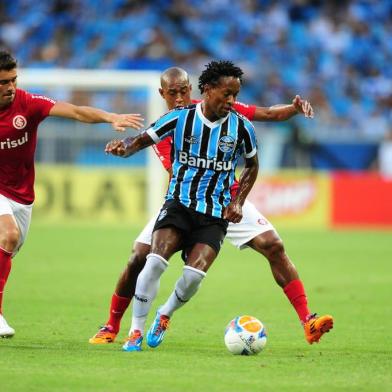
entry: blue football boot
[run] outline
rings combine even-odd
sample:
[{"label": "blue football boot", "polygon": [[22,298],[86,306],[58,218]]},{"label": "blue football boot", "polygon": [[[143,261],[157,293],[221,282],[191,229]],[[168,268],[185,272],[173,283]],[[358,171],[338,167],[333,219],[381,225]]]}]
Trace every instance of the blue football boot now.
[{"label": "blue football boot", "polygon": [[141,344],[142,346],[143,337],[140,331],[136,330],[132,332],[132,333],[127,339],[122,348],[125,351],[130,352],[137,351],[141,351],[142,349]]},{"label": "blue football boot", "polygon": [[170,321],[170,317],[165,315],[161,315],[157,310],[156,316],[153,323],[150,328],[147,334],[147,343],[150,347],[154,348],[158,346],[162,342],[166,332],[169,327]]}]

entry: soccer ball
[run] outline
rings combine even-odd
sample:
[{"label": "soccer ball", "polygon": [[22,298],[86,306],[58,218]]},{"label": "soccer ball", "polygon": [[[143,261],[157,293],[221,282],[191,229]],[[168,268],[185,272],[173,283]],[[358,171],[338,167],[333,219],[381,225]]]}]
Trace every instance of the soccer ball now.
[{"label": "soccer ball", "polygon": [[262,351],[266,344],[267,340],[267,335],[263,323],[254,317],[247,315],[239,316],[230,321],[225,331],[224,341],[227,348],[231,353],[238,355],[252,355],[257,354]]}]

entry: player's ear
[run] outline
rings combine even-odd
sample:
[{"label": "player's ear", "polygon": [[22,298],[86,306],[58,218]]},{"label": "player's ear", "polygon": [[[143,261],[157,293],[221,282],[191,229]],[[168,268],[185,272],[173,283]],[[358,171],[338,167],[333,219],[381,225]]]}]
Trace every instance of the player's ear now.
[{"label": "player's ear", "polygon": [[159,94],[160,94],[163,99],[164,97],[164,90],[161,88],[159,88]]},{"label": "player's ear", "polygon": [[189,90],[191,93],[192,89],[192,84],[189,84]]},{"label": "player's ear", "polygon": [[210,86],[209,84],[205,84],[203,87],[203,94],[206,96],[208,96],[210,90]]}]

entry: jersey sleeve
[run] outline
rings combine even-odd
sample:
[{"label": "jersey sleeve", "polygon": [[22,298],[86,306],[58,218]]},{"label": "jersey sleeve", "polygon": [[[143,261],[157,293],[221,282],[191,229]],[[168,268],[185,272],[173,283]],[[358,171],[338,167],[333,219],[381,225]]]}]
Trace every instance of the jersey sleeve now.
[{"label": "jersey sleeve", "polygon": [[244,116],[251,121],[254,119],[255,112],[256,110],[256,105],[249,105],[236,101],[233,106],[233,107],[236,111]]},{"label": "jersey sleeve", "polygon": [[155,152],[162,163],[165,169],[168,170],[172,167],[172,147],[173,141],[171,136],[167,137],[157,144],[155,144],[152,146]]},{"label": "jersey sleeve", "polygon": [[43,120],[48,116],[51,109],[55,105],[56,101],[50,98],[43,95],[39,95],[27,93],[27,101],[29,110],[33,115],[39,123]]},{"label": "jersey sleeve", "polygon": [[168,136],[172,136],[178,120],[178,111],[174,110],[166,114],[161,117],[153,124],[146,130],[147,134],[151,137],[155,144],[160,143],[158,142]]},{"label": "jersey sleeve", "polygon": [[257,150],[258,148],[257,143],[257,139],[255,133],[255,131],[253,125],[249,122],[248,122],[244,124],[244,142],[243,140],[244,148],[244,154],[245,158],[250,158],[257,154]]}]

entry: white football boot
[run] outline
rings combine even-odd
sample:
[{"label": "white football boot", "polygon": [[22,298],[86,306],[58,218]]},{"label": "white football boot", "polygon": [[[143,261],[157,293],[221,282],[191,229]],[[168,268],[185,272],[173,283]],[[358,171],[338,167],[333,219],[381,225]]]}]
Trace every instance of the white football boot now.
[{"label": "white football boot", "polygon": [[8,324],[4,317],[0,313],[0,338],[3,337],[11,337],[15,334],[15,330],[11,327]]}]

